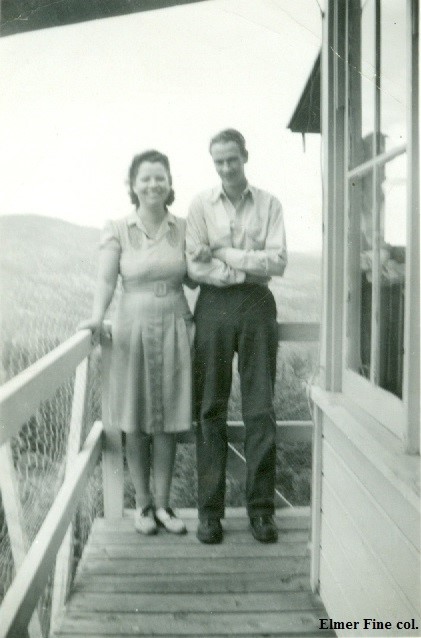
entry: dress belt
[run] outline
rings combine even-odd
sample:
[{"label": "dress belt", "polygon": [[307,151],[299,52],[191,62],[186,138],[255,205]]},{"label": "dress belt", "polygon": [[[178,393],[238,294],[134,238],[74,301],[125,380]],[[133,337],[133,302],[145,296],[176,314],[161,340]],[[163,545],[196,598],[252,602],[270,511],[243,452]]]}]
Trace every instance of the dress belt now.
[{"label": "dress belt", "polygon": [[177,291],[181,289],[181,283],[162,281],[146,282],[135,279],[127,279],[122,281],[123,288],[124,292],[151,292],[157,297],[163,297],[172,291]]}]

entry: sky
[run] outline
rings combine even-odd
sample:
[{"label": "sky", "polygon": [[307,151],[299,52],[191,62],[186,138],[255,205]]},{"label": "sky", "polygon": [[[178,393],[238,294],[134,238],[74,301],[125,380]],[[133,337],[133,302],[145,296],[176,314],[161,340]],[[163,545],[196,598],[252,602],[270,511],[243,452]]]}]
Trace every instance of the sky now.
[{"label": "sky", "polygon": [[108,218],[120,217],[131,211],[126,182],[127,171],[133,155],[148,148],[156,148],[170,157],[176,199],[171,212],[185,218],[191,198],[198,192],[219,182],[208,152],[209,137],[221,129],[235,126],[245,135],[249,152],[247,175],[249,182],[273,192],[283,204],[289,249],[296,251],[320,251],[321,243],[320,135],[306,135],[304,152],[302,136],[286,129],[321,45],[322,19],[318,0],[211,0],[199,3],[15,35],[0,39],[0,214],[41,214],[88,226],[101,227]]}]

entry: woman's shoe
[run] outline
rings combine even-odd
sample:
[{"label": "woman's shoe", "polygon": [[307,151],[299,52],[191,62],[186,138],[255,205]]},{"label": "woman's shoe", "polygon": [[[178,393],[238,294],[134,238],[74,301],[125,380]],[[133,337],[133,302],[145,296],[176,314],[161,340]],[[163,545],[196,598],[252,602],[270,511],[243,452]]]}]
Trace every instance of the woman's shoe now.
[{"label": "woman's shoe", "polygon": [[142,534],[147,535],[152,535],[157,533],[157,526],[155,521],[153,507],[151,504],[143,508],[136,508],[134,515],[134,524],[136,531]]},{"label": "woman's shoe", "polygon": [[158,525],[164,527],[168,532],[176,534],[185,534],[187,531],[186,527],[183,521],[176,516],[174,512],[171,508],[167,507],[168,508],[158,508],[155,512],[155,520]]}]

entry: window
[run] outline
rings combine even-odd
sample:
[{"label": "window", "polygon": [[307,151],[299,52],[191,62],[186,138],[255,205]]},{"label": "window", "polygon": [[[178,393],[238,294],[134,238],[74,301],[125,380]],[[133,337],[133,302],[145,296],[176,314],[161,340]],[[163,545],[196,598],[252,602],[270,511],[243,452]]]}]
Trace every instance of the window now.
[{"label": "window", "polygon": [[[358,392],[355,382],[359,383],[364,397],[364,387],[370,387],[371,405],[383,399],[390,418],[386,424],[395,429],[397,401],[402,399],[404,343],[404,329],[407,196],[407,176],[406,139],[407,135],[406,72],[408,66],[406,58],[407,3],[403,0],[362,0],[349,3],[348,25],[347,124],[347,247],[347,301],[346,324],[347,346],[345,356],[346,373],[353,384],[353,393]],[[390,412],[388,401],[394,406]],[[375,388],[380,394],[372,394]]]}]

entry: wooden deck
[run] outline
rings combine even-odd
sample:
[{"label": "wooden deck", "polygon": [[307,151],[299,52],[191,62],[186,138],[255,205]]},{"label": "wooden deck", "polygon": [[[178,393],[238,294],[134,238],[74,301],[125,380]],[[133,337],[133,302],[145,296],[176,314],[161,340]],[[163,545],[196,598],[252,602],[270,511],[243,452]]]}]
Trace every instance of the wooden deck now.
[{"label": "wooden deck", "polygon": [[172,536],[164,531],[153,537],[145,537],[135,533],[130,511],[122,520],[110,521],[98,518],[94,523],[90,538],[84,552],[64,615],[54,636],[58,638],[87,638],[134,636],[272,636],[333,636],[333,632],[319,629],[319,619],[327,616],[320,599],[311,592],[309,582],[309,510],[280,510],[277,519],[280,537],[278,544],[263,545],[255,541],[248,530],[248,521],[243,510],[231,510],[224,522],[225,536],[222,545],[202,545],[196,538],[197,516],[195,510],[180,510],[190,533],[181,537]]}]

